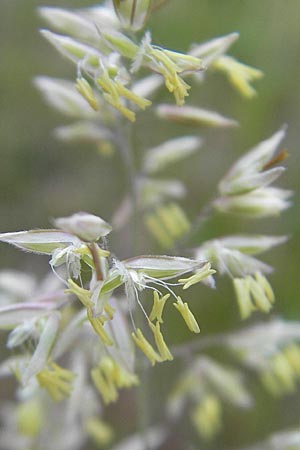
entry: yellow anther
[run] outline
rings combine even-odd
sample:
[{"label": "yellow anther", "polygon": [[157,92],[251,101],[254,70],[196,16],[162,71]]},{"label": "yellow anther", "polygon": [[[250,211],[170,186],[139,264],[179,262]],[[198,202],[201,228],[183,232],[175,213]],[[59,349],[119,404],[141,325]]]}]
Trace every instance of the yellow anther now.
[{"label": "yellow anther", "polygon": [[180,106],[184,104],[184,98],[188,95],[188,91],[191,87],[177,74],[182,71],[178,65],[173,61],[170,58],[162,49],[154,48],[152,46],[150,54],[156,62],[155,69],[157,70],[164,76],[166,88],[174,95],[177,105]]},{"label": "yellow anther", "polygon": [[113,342],[107,333],[104,329],[104,322],[106,321],[106,317],[102,316],[98,317],[93,317],[91,308],[87,308],[87,315],[88,319],[92,326],[95,332],[97,333],[104,345],[111,346],[113,345]]},{"label": "yellow anther", "polygon": [[249,317],[255,309],[251,299],[250,290],[249,280],[247,279],[240,278],[236,278],[233,280],[233,284],[237,299],[240,313],[242,319],[245,319]]},{"label": "yellow anther", "polygon": [[102,397],[105,404],[111,403],[116,401],[118,397],[117,389],[116,388],[112,381],[111,381],[105,377],[102,372],[100,367],[98,367],[91,370],[91,376],[95,386],[99,392]]},{"label": "yellow anther", "polygon": [[115,85],[111,79],[106,71],[104,71],[100,78],[96,79],[98,84],[103,90],[109,94],[112,99],[112,101],[118,102],[119,100],[119,96]]},{"label": "yellow anther", "polygon": [[192,55],[165,49],[164,48],[164,53],[173,61],[181,67],[180,70],[183,71],[188,71],[203,70],[204,68],[201,59]]},{"label": "yellow anther", "polygon": [[282,385],[284,392],[295,392],[296,386],[295,373],[292,366],[290,365],[289,361],[283,353],[278,353],[272,358],[271,363],[271,368],[273,373],[277,378]]},{"label": "yellow anther", "polygon": [[247,279],[249,280],[250,292],[253,298],[254,302],[258,309],[262,311],[263,312],[268,313],[272,307],[272,305],[266,294],[263,286],[252,277],[248,275]]},{"label": "yellow anther", "polygon": [[187,303],[183,303],[181,298],[178,295],[177,299],[177,303],[173,303],[173,304],[178,311],[179,311],[183,318],[187,326],[192,332],[199,333],[200,329],[198,324],[192,312],[191,312]]},{"label": "yellow anther", "polygon": [[178,230],[178,235],[179,233],[179,228],[180,230],[180,235],[185,233],[189,231],[191,226],[189,221],[184,211],[180,206],[175,203],[171,203],[168,208],[169,212],[177,226]]},{"label": "yellow anther", "polygon": [[173,357],[170,351],[165,342],[162,334],[160,328],[160,324],[157,320],[156,325],[155,325],[150,322],[149,321],[149,325],[153,333],[157,348],[163,361],[169,360],[169,361],[173,360]]},{"label": "yellow anther", "polygon": [[65,293],[70,293],[76,295],[76,296],[86,308],[90,308],[94,306],[92,301],[91,298],[91,292],[79,286],[71,279],[68,280],[69,289],[65,290]]},{"label": "yellow anther", "polygon": [[204,399],[199,403],[195,409],[192,414],[192,419],[195,427],[198,432],[204,439],[209,440],[220,430],[221,426],[221,406],[220,402],[216,396],[212,395],[206,395]]},{"label": "yellow anther", "polygon": [[124,106],[121,102],[120,96],[118,92],[117,88],[114,82],[110,79],[108,74],[105,71],[97,81],[98,85],[102,88],[104,92],[103,96],[108,103],[122,113],[128,119],[133,122],[135,119],[135,113]]},{"label": "yellow anther", "polygon": [[145,355],[150,361],[153,366],[156,362],[160,362],[162,361],[160,356],[159,355],[153,348],[143,335],[140,329],[136,329],[136,333],[132,333],[132,337],[134,341],[137,346]]},{"label": "yellow anther", "polygon": [[162,206],[158,208],[157,209],[157,214],[159,218],[162,222],[168,232],[171,236],[175,237],[179,237],[181,234],[181,230],[177,222],[174,218],[170,209],[169,205],[165,205],[167,206]]},{"label": "yellow anther", "polygon": [[97,98],[96,98],[92,88],[88,82],[85,78],[81,77],[82,78],[78,78],[75,85],[78,92],[82,95],[92,108],[96,111],[98,110],[98,102]]},{"label": "yellow anther", "polygon": [[144,109],[152,103],[149,100],[139,96],[128,89],[123,85],[119,82],[111,78],[106,70],[101,75],[97,80],[98,85],[101,87],[104,92],[103,96],[108,102],[110,104],[124,115],[128,119],[133,122],[135,119],[135,113],[125,106],[121,101],[121,96],[131,101],[137,105],[142,109]]},{"label": "yellow anther", "polygon": [[41,387],[45,388],[49,394],[55,401],[59,401],[66,397],[70,396],[72,389],[72,384],[75,374],[68,370],[61,367],[53,362],[49,364],[49,367],[39,372],[36,377]]},{"label": "yellow anther", "polygon": [[115,310],[112,306],[107,303],[106,305],[105,303],[104,310],[108,316],[109,319],[112,320],[114,316]]},{"label": "yellow anther", "polygon": [[18,431],[22,434],[26,436],[33,437],[37,436],[42,426],[43,420],[43,413],[42,408],[40,402],[36,399],[33,399],[20,403],[17,407],[16,413],[17,417],[17,425]]},{"label": "yellow anther", "polygon": [[154,236],[161,246],[166,248],[173,246],[174,242],[174,238],[178,238],[184,234],[190,229],[190,225],[186,216],[182,209],[174,203],[170,203],[159,207],[152,213],[147,214],[144,219],[145,223],[150,233]]},{"label": "yellow anther", "polygon": [[181,106],[185,103],[185,101],[184,97],[189,95],[188,91],[190,87],[183,79],[176,74],[173,81],[174,87],[173,91],[175,99],[176,105]]},{"label": "yellow anther", "polygon": [[153,305],[152,310],[149,317],[150,321],[154,321],[156,319],[158,322],[163,323],[162,314],[164,307],[165,304],[167,300],[170,296],[170,294],[167,294],[162,297],[160,297],[157,291],[154,291],[153,296]]},{"label": "yellow anther", "polygon": [[274,303],[275,299],[275,296],[272,288],[270,284],[266,278],[259,272],[258,271],[255,275],[255,278],[258,283],[262,288],[264,290],[265,294],[270,302],[273,303]]},{"label": "yellow anther", "polygon": [[111,443],[114,434],[112,429],[109,425],[95,417],[91,417],[86,421],[85,426],[87,432],[95,442],[95,443],[101,447],[106,446]]},{"label": "yellow anther", "polygon": [[115,378],[115,374],[114,373],[117,365],[115,361],[110,357],[108,356],[106,356],[102,358],[100,363],[99,366],[106,377],[112,380],[116,379]]},{"label": "yellow anther", "polygon": [[185,214],[181,208],[175,203],[170,203],[172,204],[165,205],[158,208],[157,211],[158,216],[167,230],[169,234],[170,234],[175,238],[180,236],[188,231],[190,227],[188,220]]},{"label": "yellow anther", "polygon": [[105,373],[106,377],[115,383],[118,388],[126,387],[127,388],[138,384],[138,379],[136,375],[127,371],[127,370],[111,358],[110,357],[106,357],[102,359],[100,364],[101,370]]},{"label": "yellow anther", "polygon": [[263,77],[263,72],[257,69],[244,64],[227,55],[223,55],[216,59],[213,63],[213,69],[219,70],[223,72],[227,75],[229,80],[240,93],[246,97],[250,98],[256,95],[256,90],[252,87],[250,83]]},{"label": "yellow anther", "polygon": [[244,319],[250,316],[253,311],[258,310],[263,312],[268,313],[272,307],[272,303],[274,302],[274,294],[272,289],[268,281],[260,272],[255,274],[255,278],[249,275],[244,278],[237,278],[233,280],[234,287],[237,298],[241,316],[243,320]]},{"label": "yellow anther", "polygon": [[135,120],[135,113],[123,105],[120,101],[120,100],[115,101],[113,97],[110,94],[104,93],[103,96],[108,103],[124,115],[124,117],[125,117],[132,122],[136,121]]},{"label": "yellow anther", "polygon": [[127,388],[138,384],[138,379],[136,375],[129,372],[111,358],[107,356],[102,359],[98,367],[92,369],[91,374],[94,383],[102,397],[105,403],[115,402],[118,396],[117,388]]},{"label": "yellow anther", "polygon": [[144,217],[145,224],[148,229],[153,236],[154,236],[161,246],[166,248],[172,246],[174,242],[170,235],[165,228],[155,213],[146,214]]},{"label": "yellow anther", "polygon": [[151,101],[140,96],[131,91],[119,82],[115,82],[116,88],[119,94],[124,97],[136,104],[138,106],[143,110],[148,106],[149,106],[153,103]]},{"label": "yellow anther", "polygon": [[[78,248],[73,250],[73,252],[79,254],[83,256],[89,256],[90,258],[90,249],[87,245],[83,245]],[[101,248],[98,245],[97,247],[97,251],[99,255],[99,257],[108,257],[110,254],[110,252]]]},{"label": "yellow anther", "polygon": [[183,288],[184,290],[195,284],[200,282],[209,276],[217,272],[211,268],[211,264],[210,263],[206,263],[202,268],[193,275],[191,277],[184,279],[179,279],[178,282],[184,284]]},{"label": "yellow anther", "polygon": [[298,345],[294,344],[289,344],[284,350],[284,354],[290,365],[299,378],[300,375],[300,349]]}]

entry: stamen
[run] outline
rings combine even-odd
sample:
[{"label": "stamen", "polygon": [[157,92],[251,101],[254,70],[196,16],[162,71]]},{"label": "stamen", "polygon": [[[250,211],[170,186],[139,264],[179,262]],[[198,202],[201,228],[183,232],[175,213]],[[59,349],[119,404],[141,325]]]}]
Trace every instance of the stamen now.
[{"label": "stamen", "polygon": [[237,299],[240,312],[241,318],[244,319],[248,318],[255,309],[251,299],[250,290],[249,280],[246,278],[247,279],[240,278],[236,278],[233,280],[233,284]]},{"label": "stamen", "polygon": [[104,316],[97,317],[93,317],[91,308],[87,308],[87,315],[88,319],[92,326],[94,330],[100,338],[103,344],[108,346],[112,346],[113,342],[105,330],[103,326],[106,319]]},{"label": "stamen", "polygon": [[217,272],[211,268],[211,264],[210,263],[206,263],[202,268],[202,269],[198,271],[193,275],[187,278],[183,279],[179,279],[178,281],[183,284],[183,290],[187,289],[191,286],[201,281],[209,276]]},{"label": "stamen", "polygon": [[170,294],[166,294],[165,296],[161,297],[159,295],[157,291],[154,291],[153,302],[153,307],[149,317],[150,321],[157,319],[158,322],[163,323],[162,314],[164,306],[166,301],[170,296]]},{"label": "stamen", "polygon": [[263,276],[262,273],[258,272],[255,274],[255,278],[258,283],[263,289],[268,299],[271,303],[274,303],[275,299],[275,296],[272,288],[266,277]]},{"label": "stamen", "polygon": [[129,372],[120,365],[114,360],[107,356],[102,359],[98,367],[92,369],[91,374],[94,383],[106,404],[117,400],[118,396],[117,388],[128,388],[134,385],[137,385],[139,381],[136,375]]},{"label": "stamen", "polygon": [[154,335],[155,340],[158,350],[163,361],[169,360],[169,361],[173,360],[173,357],[170,351],[165,342],[162,334],[160,328],[160,324],[157,320],[156,325],[155,325],[150,322],[149,321],[149,325]]},{"label": "stamen", "polygon": [[139,328],[136,330],[136,334],[132,332],[132,337],[134,341],[137,346],[145,355],[150,361],[152,365],[153,366],[154,366],[156,362],[161,362],[162,360],[160,356],[153,348],[143,335],[140,329]]},{"label": "stamen", "polygon": [[81,77],[77,78],[76,85],[75,85],[77,90],[84,98],[95,111],[98,111],[98,102],[93,90],[88,82],[85,78]]},{"label": "stamen", "polygon": [[68,288],[65,292],[66,293],[71,293],[75,295],[82,303],[86,308],[92,308],[94,305],[92,301],[91,300],[91,292],[77,285],[72,279],[68,279],[69,290]]},{"label": "stamen", "polygon": [[246,277],[249,279],[251,296],[252,295],[257,308],[263,312],[269,312],[272,307],[272,305],[270,301],[267,297],[263,288],[260,283],[259,283],[253,278],[249,276],[250,277]]},{"label": "stamen", "polygon": [[45,388],[49,394],[55,401],[59,401],[66,397],[70,396],[72,389],[72,382],[75,376],[75,374],[68,370],[61,367],[53,362],[49,366],[49,367],[39,372],[36,377],[41,387]]},{"label": "stamen", "polygon": [[200,329],[198,324],[192,312],[191,312],[187,303],[183,303],[181,298],[178,295],[177,299],[177,303],[173,303],[173,304],[178,311],[179,311],[183,318],[190,331],[197,333],[199,333]]},{"label": "stamen", "polygon": [[105,376],[101,373],[101,369],[102,368],[98,367],[91,370],[91,376],[93,381],[95,385],[102,397],[105,404],[108,404],[112,402],[116,401],[118,396],[116,388],[113,383],[109,380],[107,380]]}]

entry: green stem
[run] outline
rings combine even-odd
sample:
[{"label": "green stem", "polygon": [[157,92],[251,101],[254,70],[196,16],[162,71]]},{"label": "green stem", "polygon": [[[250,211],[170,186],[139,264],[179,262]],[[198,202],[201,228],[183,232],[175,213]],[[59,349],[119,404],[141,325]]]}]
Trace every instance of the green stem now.
[{"label": "green stem", "polygon": [[183,236],[183,238],[179,240],[179,241],[174,248],[174,250],[178,251],[181,249],[186,248],[187,244],[202,227],[206,221],[210,219],[214,212],[213,207],[213,201],[209,202],[202,208],[200,212],[196,217],[193,222],[190,229],[187,234]]},{"label": "green stem", "polygon": [[[139,222],[138,199],[138,192],[137,179],[138,175],[135,164],[135,160],[133,148],[133,140],[132,125],[128,123],[124,128],[124,122],[117,127],[115,138],[122,157],[127,172],[129,192],[132,204],[132,208],[133,212],[132,216],[131,237],[131,246],[132,254],[138,254],[139,248]],[[146,433],[150,423],[149,404],[150,395],[149,390],[149,371],[143,364],[139,364],[140,368],[139,374],[140,380],[137,397],[137,415],[138,425],[141,433],[144,437],[145,450],[150,450],[147,440]],[[139,308],[138,308],[135,314],[139,321],[143,321],[144,317]],[[143,359],[143,356],[138,355]]]},{"label": "green stem", "polygon": [[115,132],[115,141],[119,149],[126,169],[127,177],[128,188],[130,197],[132,204],[132,208],[133,212],[132,217],[131,238],[131,242],[132,254],[136,253],[138,249],[138,198],[137,177],[137,173],[135,165],[135,160],[133,151],[132,140],[132,125],[128,123],[124,127],[124,123],[121,123],[120,126],[117,126]]},{"label": "green stem", "polygon": [[227,339],[228,335],[224,334],[218,334],[216,335],[208,336],[201,339],[196,339],[190,342],[175,346],[171,348],[172,354],[177,357],[181,357],[185,358],[186,356],[195,352],[205,350],[212,347],[216,347],[223,346],[229,344]]},{"label": "green stem", "polygon": [[100,261],[98,251],[98,247],[95,243],[91,243],[90,245],[89,243],[89,248],[93,261],[95,269],[97,281],[101,281],[103,280],[103,276],[102,271],[100,265]]}]

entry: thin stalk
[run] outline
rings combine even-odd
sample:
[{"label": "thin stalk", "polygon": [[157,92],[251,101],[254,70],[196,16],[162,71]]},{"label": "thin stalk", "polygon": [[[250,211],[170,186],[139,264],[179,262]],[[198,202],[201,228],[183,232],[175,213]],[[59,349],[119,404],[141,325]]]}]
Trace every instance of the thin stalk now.
[{"label": "thin stalk", "polygon": [[97,282],[98,281],[102,281],[103,279],[102,271],[100,265],[100,261],[98,252],[98,248],[96,244],[94,243],[92,243],[88,246],[92,257],[95,269]]},{"label": "thin stalk", "polygon": [[187,244],[193,237],[202,227],[206,221],[210,219],[214,212],[213,207],[213,201],[212,201],[210,202],[209,202],[202,208],[200,212],[196,217],[193,222],[190,229],[187,234],[183,236],[183,237],[177,244],[174,249],[178,251],[180,249],[185,248]]},{"label": "thin stalk", "polygon": [[209,202],[204,206],[200,212],[196,217],[193,223],[190,231],[190,235],[192,235],[202,227],[205,221],[206,221],[210,218],[213,213],[213,209],[212,204],[214,202]]},{"label": "thin stalk", "polygon": [[135,14],[136,12],[137,0],[134,0],[133,3],[132,7],[130,20],[130,24],[133,25]]},{"label": "thin stalk", "polygon": [[127,175],[127,179],[128,189],[130,197],[132,204],[132,210],[133,212],[132,217],[131,238],[131,242],[132,254],[137,253],[138,243],[138,202],[137,179],[137,173],[135,165],[132,142],[132,125],[128,123],[124,127],[124,123],[120,123],[115,130],[115,141],[120,151],[123,160]]},{"label": "thin stalk", "polygon": [[193,354],[195,352],[208,349],[208,348],[222,346],[228,343],[226,334],[218,334],[216,335],[208,336],[201,339],[196,339],[190,342],[184,343],[180,345],[175,346],[170,349],[173,355],[179,357],[185,357],[189,354]]},{"label": "thin stalk", "polygon": [[[138,174],[136,168],[133,147],[133,140],[132,125],[122,123],[117,128],[115,134],[115,140],[120,151],[126,169],[128,182],[129,192],[132,204],[132,225],[130,230],[131,232],[131,248],[132,254],[138,254],[139,246],[139,228],[138,193],[137,180]],[[144,438],[144,450],[151,450],[147,441],[147,430],[150,423],[149,404],[150,395],[149,394],[149,373],[148,368],[140,364],[141,369],[139,375],[141,381],[138,389],[137,400],[137,408],[138,424],[140,431]],[[139,307],[135,315],[139,315],[138,320],[143,321],[144,317]],[[142,354],[140,357],[143,358]]]}]

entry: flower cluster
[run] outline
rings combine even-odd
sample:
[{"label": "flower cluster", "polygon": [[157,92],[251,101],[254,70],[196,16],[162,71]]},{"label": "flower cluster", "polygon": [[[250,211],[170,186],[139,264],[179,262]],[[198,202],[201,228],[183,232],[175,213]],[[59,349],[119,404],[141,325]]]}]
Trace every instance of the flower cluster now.
[{"label": "flower cluster", "polygon": [[224,340],[225,344],[231,349],[238,358],[239,362],[257,372],[259,376],[260,380],[267,391],[276,397],[290,393],[296,390],[299,379],[299,354],[300,356],[299,343],[300,335],[298,322],[290,322],[276,319],[266,324],[255,325],[227,336]]},{"label": "flower cluster", "polygon": [[[243,409],[252,407],[254,402],[246,374],[257,373],[257,379],[271,395],[277,397],[295,392],[299,383],[299,351],[300,333],[299,322],[290,322],[277,319],[273,319],[266,323],[251,326],[232,333],[208,336],[202,340],[196,341],[188,347],[182,346],[175,348],[175,353],[184,355],[189,360],[189,351],[197,352],[201,351],[201,355],[194,356],[192,363],[186,366],[183,373],[179,377],[170,395],[167,407],[168,420],[177,422],[186,415],[188,409],[191,421],[196,430],[204,441],[209,441],[222,430],[223,423],[224,405]],[[226,365],[222,362],[218,362],[211,357],[206,356],[202,353],[212,348],[231,351],[231,364],[235,363],[235,366]],[[285,448],[283,439],[281,447],[274,446],[275,450]],[[244,375],[242,371],[245,367],[249,370]],[[258,448],[274,448],[266,445]]]},{"label": "flower cluster", "polygon": [[[88,323],[99,338],[99,344],[103,354],[107,351],[110,356],[102,356],[96,368],[91,370],[91,377],[102,397],[104,402],[108,403],[117,399],[117,389],[137,384],[138,380],[133,371],[133,360],[129,367],[120,351],[124,346],[124,333],[126,337],[128,350],[133,358],[131,339],[150,361],[153,366],[157,362],[174,359],[164,339],[161,328],[165,303],[172,294],[175,301],[174,305],[191,331],[196,333],[200,331],[198,324],[188,305],[172,289],[174,283],[170,283],[169,279],[178,278],[176,285],[184,289],[205,279],[215,273],[208,262],[198,262],[189,258],[166,256],[145,256],[135,257],[121,262],[112,257],[108,262],[109,252],[101,247],[101,242],[111,230],[111,226],[101,218],[87,213],[78,213],[68,217],[56,219],[54,222],[58,229],[0,234],[0,240],[14,245],[22,249],[51,256],[50,264],[56,275],[58,268],[62,269],[59,277],[68,287],[65,291],[60,302],[24,302],[7,306],[0,309],[0,324],[12,330],[8,342],[14,347],[23,344],[33,333],[37,333],[37,344],[30,359],[15,367],[16,376],[23,385],[27,385],[35,376],[39,385],[47,390],[53,399],[60,400],[71,393],[74,374],[68,370],[61,367],[54,361],[56,348],[60,355],[59,341],[62,337],[60,328],[72,295],[82,303],[80,313],[73,313],[75,325],[79,326],[84,322]],[[120,326],[117,311],[124,304],[118,305],[112,297],[115,290],[124,284],[133,330],[130,334],[127,324]],[[156,350],[136,325],[135,310],[137,305],[141,308],[155,342]],[[153,291],[153,306],[149,316],[138,294],[147,288]],[[91,279],[87,288],[82,286],[81,277],[82,263],[91,268]],[[188,273],[193,273],[185,279],[181,277]]]},{"label": "flower cluster", "polygon": [[[291,195],[290,191],[268,186],[284,172],[284,167],[275,165],[286,157],[286,151],[275,153],[285,134],[285,130],[281,129],[270,138],[262,142],[236,161],[219,183],[219,196],[213,203],[214,208],[220,213],[230,213],[243,218],[255,219],[277,215],[291,205],[288,199]],[[224,237],[205,242],[195,251],[196,258],[207,258],[214,263],[220,273],[229,275],[233,282],[242,319],[248,318],[254,310],[259,310],[266,313],[270,311],[274,302],[274,296],[271,286],[263,274],[272,272],[272,268],[252,256],[258,254],[286,241],[286,237],[247,235],[237,235]]]},{"label": "flower cluster", "polygon": [[[200,326],[184,294],[192,286],[201,284],[211,288],[216,288],[214,274],[228,275],[232,281],[242,319],[248,318],[255,311],[270,312],[276,298],[266,276],[274,269],[256,256],[286,241],[286,236],[240,234],[216,237],[203,242],[198,239],[190,258],[182,247],[211,213],[231,214],[236,217],[256,219],[277,216],[290,205],[291,191],[270,186],[285,170],[278,164],[288,155],[284,149],[276,152],[286,133],[283,128],[237,160],[218,184],[218,196],[192,221],[179,203],[187,193],[187,188],[178,178],[166,178],[163,173],[172,166],[194,157],[204,143],[198,132],[203,127],[230,129],[239,125],[235,119],[194,104],[185,104],[192,88],[205,80],[210,71],[221,71],[242,95],[251,99],[256,93],[251,84],[262,77],[262,72],[239,61],[226,53],[239,36],[234,33],[191,46],[187,53],[176,52],[154,44],[150,31],[136,35],[144,26],[151,11],[159,2],[148,0],[111,0],[98,6],[73,10],[45,7],[39,8],[40,15],[54,31],[42,30],[42,35],[75,66],[74,81],[39,76],[34,82],[50,105],[74,122],[55,129],[56,137],[66,141],[86,141],[94,144],[101,154],[107,156],[117,152],[128,173],[128,190],[109,223],[97,215],[81,212],[53,220],[53,228],[1,233],[0,240],[25,251],[48,256],[51,269],[50,276],[39,283],[31,276],[9,271],[0,272],[0,330],[8,330],[7,347],[14,353],[0,364],[0,377],[14,376],[18,383],[17,404],[6,404],[1,411],[0,449],[80,450],[92,440],[97,447],[110,447],[115,434],[104,419],[103,410],[106,405],[116,402],[122,389],[140,389],[139,369],[164,362],[174,367],[173,359],[178,355],[186,362],[176,379],[176,384],[168,400],[165,414],[167,424],[154,425],[121,441],[113,450],[137,449],[158,449],[168,437],[169,429],[188,413],[194,427],[201,439],[208,442],[222,429],[222,419],[226,405],[246,409],[254,404],[241,370],[246,367],[254,370],[268,390],[276,396],[295,391],[299,377],[299,324],[275,320],[233,333],[199,339]],[[156,119],[195,129],[193,133],[172,136],[161,143],[154,142],[137,156],[128,129],[140,114],[152,105],[153,94],[164,85],[176,102],[154,105]],[[139,220],[168,255],[145,254],[120,260],[111,245],[110,233]],[[195,336],[194,340],[177,347],[166,341],[165,329],[172,308],[178,329],[182,324]],[[232,351],[241,367],[233,367],[204,354],[193,356],[196,351],[206,349],[205,344]],[[296,436],[280,435],[263,443],[261,448],[290,449],[290,444],[298,441]]]},{"label": "flower cluster", "polygon": [[274,301],[274,294],[269,283],[263,274],[268,274],[272,272],[273,268],[254,257],[254,256],[285,242],[288,238],[284,236],[244,235],[233,235],[219,238],[206,242],[195,250],[195,259],[208,258],[217,269],[219,274],[227,275],[232,279],[238,302],[241,317],[245,319],[251,315],[253,311],[258,310],[266,313],[269,312]]},{"label": "flower cluster", "polygon": [[192,366],[187,369],[184,374],[177,383],[169,399],[168,410],[168,414],[173,420],[182,415],[187,404],[192,402],[191,415],[191,420],[196,430],[204,440],[209,441],[222,429],[222,403],[229,404],[242,408],[249,408],[252,404],[252,399],[245,386],[240,371],[226,367],[214,361],[214,360],[205,356],[196,358],[193,362]]},{"label": "flower cluster", "polygon": [[268,139],[259,144],[235,162],[219,184],[219,190],[220,196],[214,203],[215,208],[219,211],[228,213],[237,214],[244,217],[253,219],[278,215],[290,205],[289,198],[292,192],[279,188],[269,187],[284,171],[284,167],[275,165],[286,157],[286,151],[280,151],[276,156],[275,153],[285,134],[285,130],[281,129]]},{"label": "flower cluster", "polygon": [[[101,103],[101,115],[105,121],[113,114],[108,105],[113,107],[131,121],[135,121],[134,105],[142,109],[152,104],[149,100],[134,92],[134,88],[126,87],[135,83],[133,76],[143,66],[163,76],[168,90],[173,93],[177,104],[182,105],[190,87],[182,78],[182,74],[203,70],[201,60],[194,56],[175,52],[151,44],[151,37],[148,31],[139,44],[127,36],[125,30],[120,30],[120,23],[111,20],[109,28],[105,23],[106,13],[112,14],[106,6],[98,8],[96,16],[92,16],[94,8],[70,13],[58,8],[42,8],[41,13],[44,19],[58,31],[67,34],[59,34],[46,30],[42,31],[43,35],[65,56],[77,65],[78,75],[76,85],[77,91],[92,109],[98,111]],[[150,4],[149,2],[138,2],[137,7],[133,12],[131,2],[115,2],[115,8],[125,28],[131,27],[136,28],[136,18],[142,14],[145,19]],[[42,90],[47,89],[42,80],[38,78],[38,84]],[[127,106],[127,101],[132,104],[133,109]],[[140,6],[144,12],[139,11]],[[71,31],[72,37],[68,35]]]}]

